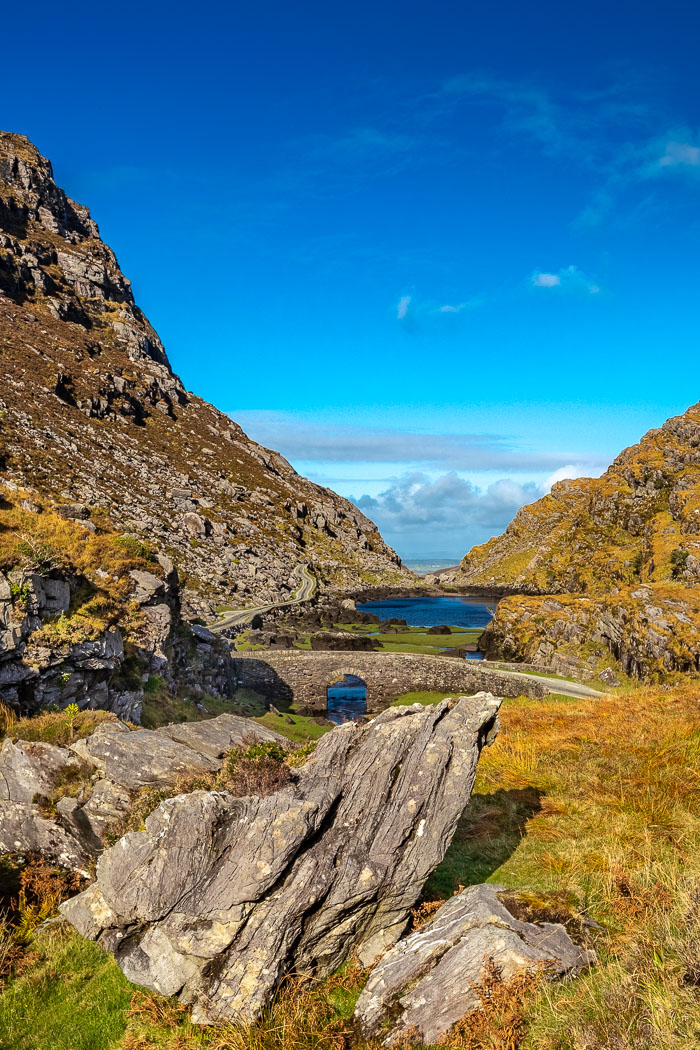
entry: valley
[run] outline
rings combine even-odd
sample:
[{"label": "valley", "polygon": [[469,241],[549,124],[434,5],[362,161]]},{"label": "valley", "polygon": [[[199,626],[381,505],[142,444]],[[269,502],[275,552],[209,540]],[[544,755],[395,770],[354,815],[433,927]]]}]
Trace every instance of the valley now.
[{"label": "valley", "polygon": [[700,451],[700,406],[694,406],[623,452],[601,478],[557,482],[549,494],[519,510],[505,533],[471,549],[458,567],[423,564],[413,573],[354,502],[300,475],[281,454],[252,441],[232,418],[185,388],[89,212],[56,186],[50,162],[23,136],[2,132],[0,141],[0,1046],[4,1050],[337,1050],[448,1046],[452,1050],[690,1050],[700,1029],[697,997],[700,687]]}]

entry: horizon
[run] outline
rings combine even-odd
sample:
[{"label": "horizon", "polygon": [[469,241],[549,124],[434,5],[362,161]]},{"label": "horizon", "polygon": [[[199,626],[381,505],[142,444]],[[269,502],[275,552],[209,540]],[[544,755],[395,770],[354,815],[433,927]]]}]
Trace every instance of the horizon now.
[{"label": "horizon", "polygon": [[[511,2],[490,10],[454,10],[454,4],[307,5],[299,12],[275,3],[250,12],[204,2],[194,23],[188,4],[123,5],[120,22],[78,0],[68,16],[41,0],[37,12],[45,30],[33,44],[34,77],[4,105],[3,127],[28,136],[53,163],[57,184],[91,210],[185,385],[230,414],[256,440],[283,453],[300,473],[353,499],[406,561],[459,560],[471,546],[503,531],[519,507],[540,497],[558,478],[599,475],[620,451],[693,403],[698,317],[695,252],[700,184],[700,104],[693,46],[700,12],[673,1],[660,17],[650,5],[593,3],[561,23],[561,7],[546,3],[533,11]],[[94,90],[86,93],[84,63],[56,63],[56,55],[70,50],[78,22],[83,49],[100,60]],[[67,129],[45,99],[81,100]],[[7,75],[19,82],[25,57],[6,55]],[[19,11],[5,13],[7,35],[22,31]]]}]

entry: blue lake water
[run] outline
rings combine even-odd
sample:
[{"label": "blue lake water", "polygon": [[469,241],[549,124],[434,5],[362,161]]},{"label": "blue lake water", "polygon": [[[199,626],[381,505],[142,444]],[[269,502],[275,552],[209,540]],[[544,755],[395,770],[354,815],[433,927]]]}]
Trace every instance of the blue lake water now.
[{"label": "blue lake water", "polygon": [[333,722],[339,724],[366,715],[366,686],[363,680],[351,675],[346,675],[343,681],[329,687],[327,691],[328,701],[327,718]]},{"label": "blue lake water", "polygon": [[437,596],[433,597],[403,598],[401,597],[379,601],[364,602],[357,605],[358,610],[376,615],[383,619],[399,618],[405,620],[411,626],[428,626],[445,625],[466,628],[485,628],[493,617],[498,602],[482,598],[463,596]]}]

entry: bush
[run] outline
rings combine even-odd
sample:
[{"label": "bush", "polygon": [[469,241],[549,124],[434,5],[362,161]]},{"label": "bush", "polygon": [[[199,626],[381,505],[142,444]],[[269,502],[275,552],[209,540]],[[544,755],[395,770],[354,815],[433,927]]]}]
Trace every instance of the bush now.
[{"label": "bush", "polygon": [[671,553],[670,558],[672,578],[677,579],[682,575],[690,552],[683,548],[676,548]]}]

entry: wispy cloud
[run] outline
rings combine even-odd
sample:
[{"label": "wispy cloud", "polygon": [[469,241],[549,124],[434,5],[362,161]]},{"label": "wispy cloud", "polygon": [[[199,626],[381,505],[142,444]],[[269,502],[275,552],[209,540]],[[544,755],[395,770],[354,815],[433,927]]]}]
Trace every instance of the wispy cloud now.
[{"label": "wispy cloud", "polygon": [[473,471],[486,470],[550,473],[575,462],[587,463],[589,471],[596,473],[608,463],[601,457],[585,456],[571,450],[536,452],[520,447],[508,435],[484,434],[427,433],[371,426],[317,422],[300,419],[290,413],[250,410],[229,413],[254,439],[264,445],[278,450],[293,462],[335,463],[416,464],[424,469]]},{"label": "wispy cloud", "polygon": [[691,144],[687,142],[668,141],[663,155],[658,159],[658,168],[696,168],[700,167],[700,147]]},{"label": "wispy cloud", "polygon": [[535,271],[530,278],[530,283],[534,288],[551,289],[557,289],[594,295],[600,292],[600,285],[589,279],[583,271],[572,265],[555,272]]},{"label": "wispy cloud", "polygon": [[410,295],[405,295],[400,297],[398,302],[396,315],[398,320],[402,321],[406,319],[409,313],[409,309],[411,304],[412,298]]},{"label": "wispy cloud", "polygon": [[396,312],[397,319],[411,329],[417,328],[420,321],[429,319],[431,316],[458,315],[465,311],[475,309],[483,305],[483,300],[478,297],[472,297],[461,302],[439,304],[434,301],[421,300],[412,295],[402,295],[398,301]]}]

